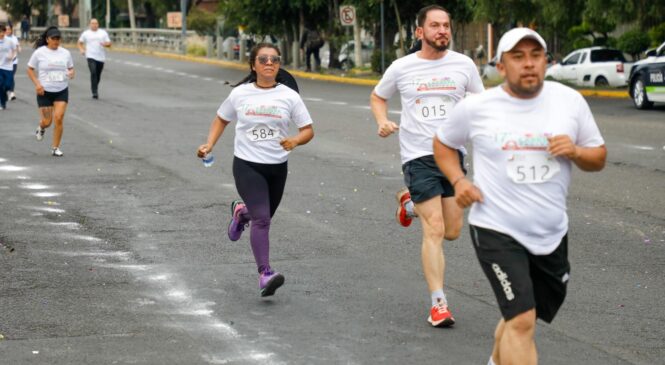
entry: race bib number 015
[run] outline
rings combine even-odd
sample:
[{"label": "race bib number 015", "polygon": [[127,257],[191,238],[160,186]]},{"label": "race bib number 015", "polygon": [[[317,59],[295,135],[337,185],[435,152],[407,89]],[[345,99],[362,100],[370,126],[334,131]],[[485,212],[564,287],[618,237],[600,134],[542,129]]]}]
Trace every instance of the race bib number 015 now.
[{"label": "race bib number 015", "polygon": [[280,136],[279,130],[275,128],[272,128],[266,125],[258,125],[253,128],[247,131],[246,135],[249,140],[253,142],[265,141],[269,140],[278,139]]},{"label": "race bib number 015", "polygon": [[542,183],[546,182],[560,172],[560,163],[553,157],[543,153],[514,154],[507,164],[507,173],[514,183],[521,184],[527,184]]},{"label": "race bib number 015", "polygon": [[64,71],[49,71],[47,74],[47,81],[52,82],[62,82],[66,80],[66,75]]},{"label": "race bib number 015", "polygon": [[424,97],[417,100],[415,104],[416,106],[416,112],[419,119],[423,121],[441,120],[448,117],[448,112],[452,109],[453,103],[451,99],[447,97],[437,96],[435,97]]}]

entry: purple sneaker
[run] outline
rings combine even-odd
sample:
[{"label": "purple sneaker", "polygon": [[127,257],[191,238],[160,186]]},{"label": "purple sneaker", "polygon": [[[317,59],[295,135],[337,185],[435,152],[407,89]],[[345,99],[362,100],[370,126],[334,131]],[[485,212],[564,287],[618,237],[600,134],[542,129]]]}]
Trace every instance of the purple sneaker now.
[{"label": "purple sneaker", "polygon": [[260,274],[259,279],[259,283],[260,293],[261,297],[271,296],[274,295],[275,291],[284,284],[285,279],[283,275],[270,269],[269,269]]},{"label": "purple sneaker", "polygon": [[240,215],[243,211],[246,211],[246,207],[244,203],[239,200],[234,200],[231,205],[232,218],[229,224],[228,229],[228,236],[231,241],[236,241],[240,239],[241,235],[245,228],[246,222],[243,222]]}]

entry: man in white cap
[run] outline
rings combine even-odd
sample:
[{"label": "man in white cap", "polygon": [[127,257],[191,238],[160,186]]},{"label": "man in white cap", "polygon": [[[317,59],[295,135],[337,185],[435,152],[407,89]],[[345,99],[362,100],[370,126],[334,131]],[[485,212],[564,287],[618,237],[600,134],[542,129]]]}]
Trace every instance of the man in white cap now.
[{"label": "man in white cap", "polygon": [[[566,200],[573,164],[584,171],[600,171],[604,166],[607,152],[601,135],[587,103],[577,91],[556,82],[544,81],[547,61],[545,41],[533,29],[515,28],[504,34],[499,43],[497,68],[505,80],[503,84],[460,102],[438,131],[434,143],[434,152],[437,164],[454,186],[456,202],[463,208],[471,206],[469,217],[471,236],[479,262],[493,289],[503,317],[496,326],[494,349],[489,364],[537,364],[537,355],[534,337],[536,317],[550,323],[564,300],[570,267],[567,256],[568,218],[566,212]],[[473,182],[468,180],[459,166],[457,150],[469,140],[473,143]]]}]

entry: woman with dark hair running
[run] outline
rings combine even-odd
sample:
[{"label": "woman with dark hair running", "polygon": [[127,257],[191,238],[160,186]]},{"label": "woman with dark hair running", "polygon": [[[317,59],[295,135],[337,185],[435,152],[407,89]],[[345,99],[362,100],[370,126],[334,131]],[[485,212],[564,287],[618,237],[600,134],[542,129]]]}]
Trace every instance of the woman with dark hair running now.
[{"label": "woman with dark hair running", "polygon": [[[72,57],[70,52],[60,46],[61,34],[57,27],[51,26],[35,41],[35,49],[28,63],[27,74],[36,87],[37,101],[41,118],[39,125],[36,131],[36,140],[41,141],[47,128],[55,121],[51,154],[57,157],[63,156],[63,152],[59,148],[63,132],[63,122],[68,103],[68,80],[73,79],[75,75]],[[34,72],[38,69],[38,75]]]},{"label": "woman with dark hair running", "polygon": [[[273,295],[284,282],[284,276],[271,268],[269,262],[269,231],[272,217],[275,213],[282,197],[288,173],[287,164],[288,155],[295,147],[308,143],[314,136],[311,117],[304,103],[298,93],[277,81],[281,58],[279,49],[270,43],[262,43],[255,46],[250,53],[250,75],[238,83],[220,107],[211,125],[206,143],[198,148],[197,155],[202,158],[211,151],[229,123],[236,122],[235,130],[233,172],[236,188],[243,201],[233,201],[231,205],[232,216],[228,229],[229,240],[236,241],[240,238],[245,226],[251,223],[250,234],[250,242],[259,273],[259,290],[262,297]],[[288,122],[293,122],[300,130],[296,136],[288,136]]]}]

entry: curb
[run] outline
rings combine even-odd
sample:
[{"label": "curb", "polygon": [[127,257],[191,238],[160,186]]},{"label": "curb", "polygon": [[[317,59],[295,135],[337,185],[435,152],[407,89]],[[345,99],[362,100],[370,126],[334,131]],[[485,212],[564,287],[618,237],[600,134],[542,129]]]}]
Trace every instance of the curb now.
[{"label": "curb", "polygon": [[[114,48],[113,51],[128,53],[150,55],[158,57],[206,64],[239,70],[247,70],[247,66],[236,62],[213,59],[155,51],[118,48]],[[293,75],[305,79],[355,85],[366,86],[374,86],[378,84],[378,80],[365,79],[359,78],[352,78],[330,75],[324,75],[285,68]],[[586,97],[591,97],[621,99],[628,99],[630,98],[627,90],[618,91],[586,89],[576,89],[579,93]]]}]

